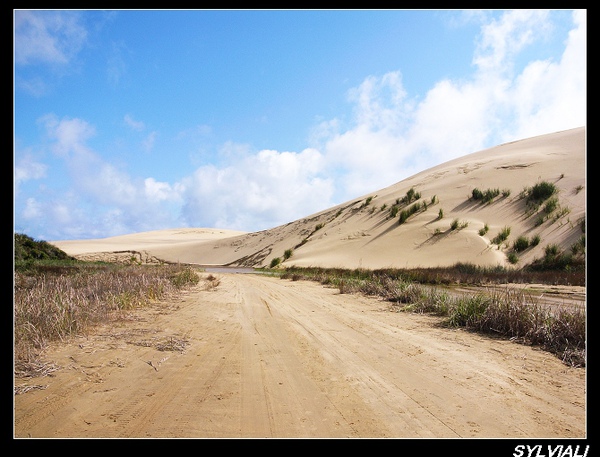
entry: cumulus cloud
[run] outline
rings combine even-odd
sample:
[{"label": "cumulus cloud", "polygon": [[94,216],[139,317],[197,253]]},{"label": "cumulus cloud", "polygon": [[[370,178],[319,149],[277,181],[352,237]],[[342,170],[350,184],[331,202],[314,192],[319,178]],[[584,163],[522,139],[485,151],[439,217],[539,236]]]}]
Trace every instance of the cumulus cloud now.
[{"label": "cumulus cloud", "polygon": [[351,91],[351,99],[356,102],[353,123],[344,130],[339,128],[338,122],[325,122],[319,126],[318,133],[325,161],[331,173],[340,175],[336,185],[337,197],[343,200],[354,198],[399,181],[415,173],[428,164],[434,164],[482,148],[489,128],[487,117],[490,113],[490,85],[475,82],[456,83],[448,80],[439,81],[428,93],[420,103],[407,97],[398,72],[391,72],[379,77],[369,76],[361,86]]},{"label": "cumulus cloud", "polygon": [[180,192],[177,184],[174,189],[169,183],[157,181],[152,177],[144,179],[144,194],[149,202],[174,201],[180,201]]},{"label": "cumulus cloud", "polygon": [[246,154],[240,158],[241,150],[229,144],[228,153],[234,150],[238,159],[221,168],[212,165],[199,167],[193,175],[182,180],[184,204],[183,215],[187,224],[194,226],[213,226],[244,230],[260,230],[307,215],[330,204],[333,187],[332,181],[319,175],[323,165],[322,155],[315,149],[306,149],[299,153],[262,150],[255,154]]},{"label": "cumulus cloud", "polygon": [[586,15],[584,11],[575,11],[573,15],[574,27],[569,33],[561,59],[557,62],[548,60],[530,62],[516,79],[509,95],[514,120],[512,124],[514,131],[518,137],[526,137],[538,134],[544,130],[555,131],[585,125],[586,118],[587,66],[587,38]]},{"label": "cumulus cloud", "polygon": [[24,210],[23,210],[22,214],[25,219],[34,219],[39,218],[42,214],[41,208],[41,204],[34,198],[31,197],[26,199],[25,206]]},{"label": "cumulus cloud", "polygon": [[21,212],[22,222],[23,226],[14,228],[25,233],[31,233],[28,229],[28,224],[35,226],[41,221],[43,221],[40,227],[35,231],[40,234],[35,237],[46,240],[63,239],[76,239],[93,236],[94,233],[100,234],[103,227],[95,227],[89,224],[90,220],[89,216],[84,214],[80,207],[81,203],[76,196],[71,193],[67,193],[57,198],[52,195],[46,195],[44,200],[31,197],[26,199],[24,207]]},{"label": "cumulus cloud", "polygon": [[498,73],[512,70],[514,57],[525,47],[550,30],[549,11],[545,10],[524,10],[518,9],[505,12],[500,18],[483,25],[480,38],[478,42],[473,61],[480,71]]}]

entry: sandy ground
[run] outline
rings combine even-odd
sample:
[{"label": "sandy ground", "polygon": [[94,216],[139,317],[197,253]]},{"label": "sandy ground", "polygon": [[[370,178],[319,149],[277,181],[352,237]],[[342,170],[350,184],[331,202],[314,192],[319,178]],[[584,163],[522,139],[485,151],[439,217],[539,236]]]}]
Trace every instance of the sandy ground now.
[{"label": "sandy ground", "polygon": [[49,377],[15,380],[16,386],[40,386],[14,397],[14,437],[48,437],[325,438],[343,437],[412,438],[586,438],[586,370],[567,367],[557,357],[538,349],[457,330],[438,328],[436,317],[392,312],[386,303],[373,298],[343,294],[313,282],[284,280],[256,274],[218,274],[220,285],[208,290],[204,281],[184,295],[132,313],[125,321],[98,329],[93,334],[49,348],[45,357],[61,367]]}]

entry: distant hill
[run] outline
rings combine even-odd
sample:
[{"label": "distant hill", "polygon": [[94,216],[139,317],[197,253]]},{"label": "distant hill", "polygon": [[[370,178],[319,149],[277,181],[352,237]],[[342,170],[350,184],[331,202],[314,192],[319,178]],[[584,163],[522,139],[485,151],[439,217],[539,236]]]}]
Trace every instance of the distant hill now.
[{"label": "distant hill", "polygon": [[14,259],[15,263],[21,262],[41,260],[76,260],[74,257],[70,256],[62,250],[46,241],[37,241],[27,235],[18,233],[14,235]]}]

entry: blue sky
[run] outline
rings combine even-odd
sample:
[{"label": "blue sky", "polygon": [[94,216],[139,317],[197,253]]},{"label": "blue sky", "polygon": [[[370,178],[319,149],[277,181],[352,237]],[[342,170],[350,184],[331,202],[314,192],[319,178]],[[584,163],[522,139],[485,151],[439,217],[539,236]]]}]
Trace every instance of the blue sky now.
[{"label": "blue sky", "polygon": [[587,18],[584,10],[14,10],[14,230],[42,240],[91,239],[166,228],[203,227],[256,231],[275,227],[388,186],[445,161],[509,141],[586,125]]}]

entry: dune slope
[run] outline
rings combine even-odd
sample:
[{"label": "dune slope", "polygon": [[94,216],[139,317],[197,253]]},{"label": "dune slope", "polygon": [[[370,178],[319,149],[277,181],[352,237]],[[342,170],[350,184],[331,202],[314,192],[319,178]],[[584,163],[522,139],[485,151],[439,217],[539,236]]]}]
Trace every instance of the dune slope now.
[{"label": "dune slope", "polygon": [[[268,266],[273,258],[284,260],[285,250],[293,253],[282,265],[358,268],[401,268],[449,266],[461,261],[484,266],[511,265],[506,258],[517,238],[539,236],[540,244],[518,253],[517,268],[543,256],[546,245],[554,244],[566,251],[584,234],[586,178],[585,128],[581,127],[504,144],[455,159],[431,168],[393,185],[295,221],[264,231],[248,233],[214,229],[186,229],[150,232],[100,240],[52,242],[67,253],[80,258],[109,258],[116,251],[128,250],[142,252],[141,260],[258,267]],[[542,181],[556,186],[555,207],[549,214],[544,206],[534,207],[526,197],[526,191]],[[500,191],[499,195],[487,203],[472,198],[474,189]],[[509,230],[511,234],[503,243],[493,242],[499,233]],[[400,224],[401,211],[407,211],[411,216]],[[414,213],[410,210],[416,203],[418,210]]]}]

